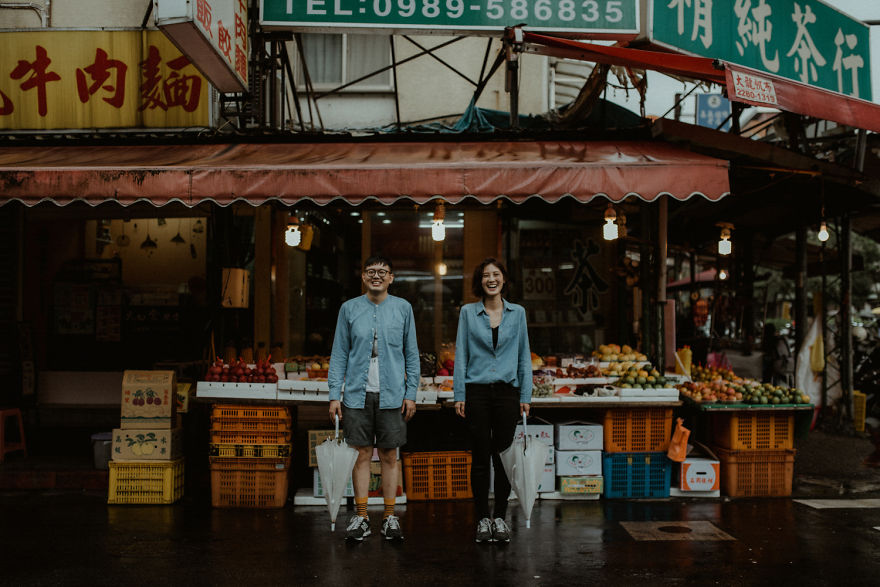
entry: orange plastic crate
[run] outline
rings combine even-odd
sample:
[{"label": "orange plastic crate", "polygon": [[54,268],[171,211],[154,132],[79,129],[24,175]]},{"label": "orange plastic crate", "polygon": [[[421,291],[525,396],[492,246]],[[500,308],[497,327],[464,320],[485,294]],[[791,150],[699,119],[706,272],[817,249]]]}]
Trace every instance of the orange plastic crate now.
[{"label": "orange plastic crate", "polygon": [[736,412],[728,414],[712,414],[712,441],[718,446],[733,450],[785,450],[794,448],[794,430],[795,418],[793,413],[777,413],[767,410],[762,410],[749,413],[745,412]]},{"label": "orange plastic crate", "polygon": [[605,413],[603,429],[604,433],[604,452],[658,452],[667,450],[671,438],[672,422],[672,407],[648,407],[646,408],[616,408],[608,409]]},{"label": "orange plastic crate", "polygon": [[290,444],[291,439],[291,435],[290,431],[274,431],[276,432],[263,431],[247,432],[243,431],[211,430],[211,442],[218,444],[243,444],[254,445],[271,444],[275,445],[286,444]]},{"label": "orange plastic crate", "polygon": [[418,501],[468,499],[472,498],[470,476],[471,452],[463,451],[459,452],[430,452],[402,454],[406,496],[408,500]]},{"label": "orange plastic crate", "polygon": [[223,419],[230,419],[237,420],[246,419],[250,420],[257,419],[277,419],[286,421],[289,428],[290,418],[290,413],[287,407],[273,406],[231,405],[229,404],[218,404],[213,406],[212,415],[212,420]]},{"label": "orange plastic crate", "polygon": [[270,459],[244,459],[211,457],[210,462],[212,505],[216,507],[269,508],[282,508],[287,500],[289,479],[290,458],[269,460]]},{"label": "orange plastic crate", "polygon": [[791,495],[794,466],[795,450],[763,451],[734,451],[714,446],[713,451],[718,455],[721,465],[721,486],[724,493],[731,497],[771,497]]},{"label": "orange plastic crate", "polygon": [[240,444],[232,443],[228,444],[216,443],[210,443],[210,457],[235,458],[266,458],[270,459],[285,458],[289,457],[291,452],[291,446],[289,443],[281,444]]},{"label": "orange plastic crate", "polygon": [[253,433],[260,432],[291,432],[291,418],[289,415],[285,418],[259,418],[247,419],[226,417],[212,418],[211,431],[249,432]]}]

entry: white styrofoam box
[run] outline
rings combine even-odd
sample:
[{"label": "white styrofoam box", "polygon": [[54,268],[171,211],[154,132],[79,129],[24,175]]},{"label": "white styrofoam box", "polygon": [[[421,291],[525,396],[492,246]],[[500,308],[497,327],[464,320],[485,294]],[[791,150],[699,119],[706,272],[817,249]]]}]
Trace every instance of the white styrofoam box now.
[{"label": "white styrofoam box", "polygon": [[602,424],[587,422],[569,422],[556,425],[556,447],[561,450],[575,450],[579,451],[594,450],[602,450],[604,441],[603,428]]},{"label": "white styrofoam box", "polygon": [[683,492],[712,492],[720,489],[720,461],[716,459],[695,457],[687,457],[682,463],[676,463],[675,471],[679,489]]},{"label": "white styrofoam box", "polygon": [[[554,426],[548,423],[544,424],[534,424],[528,423],[527,428],[530,437],[538,439],[544,442],[548,445],[548,455],[544,464],[550,464],[554,463],[554,452],[553,448],[554,430]],[[518,440],[523,438],[523,424],[518,424],[515,429],[514,440]]]},{"label": "white styrofoam box", "polygon": [[329,392],[329,386],[327,381],[300,379],[298,380],[288,379],[279,380],[278,385],[279,390],[292,391],[318,391]]},{"label": "white styrofoam box", "polygon": [[563,387],[568,387],[573,393],[578,385],[602,385],[611,383],[616,379],[607,377],[591,377],[589,378],[556,378],[553,382],[554,392],[558,392]]},{"label": "white styrofoam box", "polygon": [[[319,470],[315,467],[313,475],[313,496],[323,498],[324,496],[324,492],[320,477]],[[354,492],[351,478],[350,477],[343,492],[343,497],[354,497]]]},{"label": "white styrofoam box", "polygon": [[278,389],[277,399],[281,401],[314,402],[323,403],[327,403],[329,400],[329,392],[317,391],[307,391],[285,390]]},{"label": "white styrofoam box", "polygon": [[277,383],[242,383],[197,381],[196,396],[202,398],[245,399],[268,399],[277,400]]},{"label": "white styrofoam box", "polygon": [[556,479],[555,470],[555,464],[545,464],[538,487],[538,493],[547,493],[554,492]]},{"label": "white styrofoam box", "polygon": [[679,391],[674,388],[653,388],[649,389],[635,388],[618,388],[618,395],[625,401],[630,399],[641,400],[648,398],[675,401],[679,399]]},{"label": "white styrofoam box", "polygon": [[597,476],[602,475],[602,450],[580,451],[572,451],[556,450],[556,476]]},{"label": "white styrofoam box", "polygon": [[418,390],[416,396],[416,404],[436,404],[438,395],[438,391],[422,390]]}]

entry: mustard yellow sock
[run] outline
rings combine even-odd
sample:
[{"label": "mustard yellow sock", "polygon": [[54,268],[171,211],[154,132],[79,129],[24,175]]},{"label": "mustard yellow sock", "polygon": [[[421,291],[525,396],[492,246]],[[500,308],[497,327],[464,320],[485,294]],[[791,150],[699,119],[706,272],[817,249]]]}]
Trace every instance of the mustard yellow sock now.
[{"label": "mustard yellow sock", "polygon": [[384,514],[383,518],[387,518],[390,516],[394,515],[395,511],[395,504],[396,500],[394,498],[390,499],[384,498]]},{"label": "mustard yellow sock", "polygon": [[367,507],[368,497],[355,497],[356,514],[361,517],[368,519]]}]

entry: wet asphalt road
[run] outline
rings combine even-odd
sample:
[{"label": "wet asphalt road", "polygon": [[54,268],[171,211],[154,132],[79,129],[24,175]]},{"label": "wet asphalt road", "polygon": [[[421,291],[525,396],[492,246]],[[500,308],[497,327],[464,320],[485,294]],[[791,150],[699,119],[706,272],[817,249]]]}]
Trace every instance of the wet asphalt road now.
[{"label": "wet asphalt road", "polygon": [[[378,533],[381,508],[371,508],[374,534],[361,544],[348,544],[343,540],[345,509],[341,513],[336,533],[331,534],[325,507],[288,505],[278,510],[214,509],[203,495],[189,496],[171,506],[107,506],[104,492],[31,492],[0,493],[0,585],[11,585],[350,585],[683,585],[880,585],[880,513],[880,509],[814,509],[787,498],[735,499],[604,500],[589,502],[538,501],[532,514],[531,529],[526,529],[519,507],[512,503],[510,521],[515,533],[509,546],[474,544],[471,502],[414,502],[398,508],[406,538],[402,543],[386,543]],[[654,531],[654,536],[679,539],[636,539],[650,522],[664,529]]]}]

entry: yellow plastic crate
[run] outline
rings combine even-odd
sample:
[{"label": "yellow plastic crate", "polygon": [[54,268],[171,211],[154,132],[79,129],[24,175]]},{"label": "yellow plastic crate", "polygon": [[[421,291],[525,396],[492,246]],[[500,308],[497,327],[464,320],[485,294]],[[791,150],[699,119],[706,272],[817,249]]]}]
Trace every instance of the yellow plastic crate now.
[{"label": "yellow plastic crate", "polygon": [[866,395],[860,391],[854,390],[853,393],[853,422],[855,431],[860,432],[864,432],[865,428],[866,412]]},{"label": "yellow plastic crate", "polygon": [[108,496],[108,504],[170,504],[181,498],[184,493],[184,457],[173,461],[123,462],[109,461],[110,474]]}]

